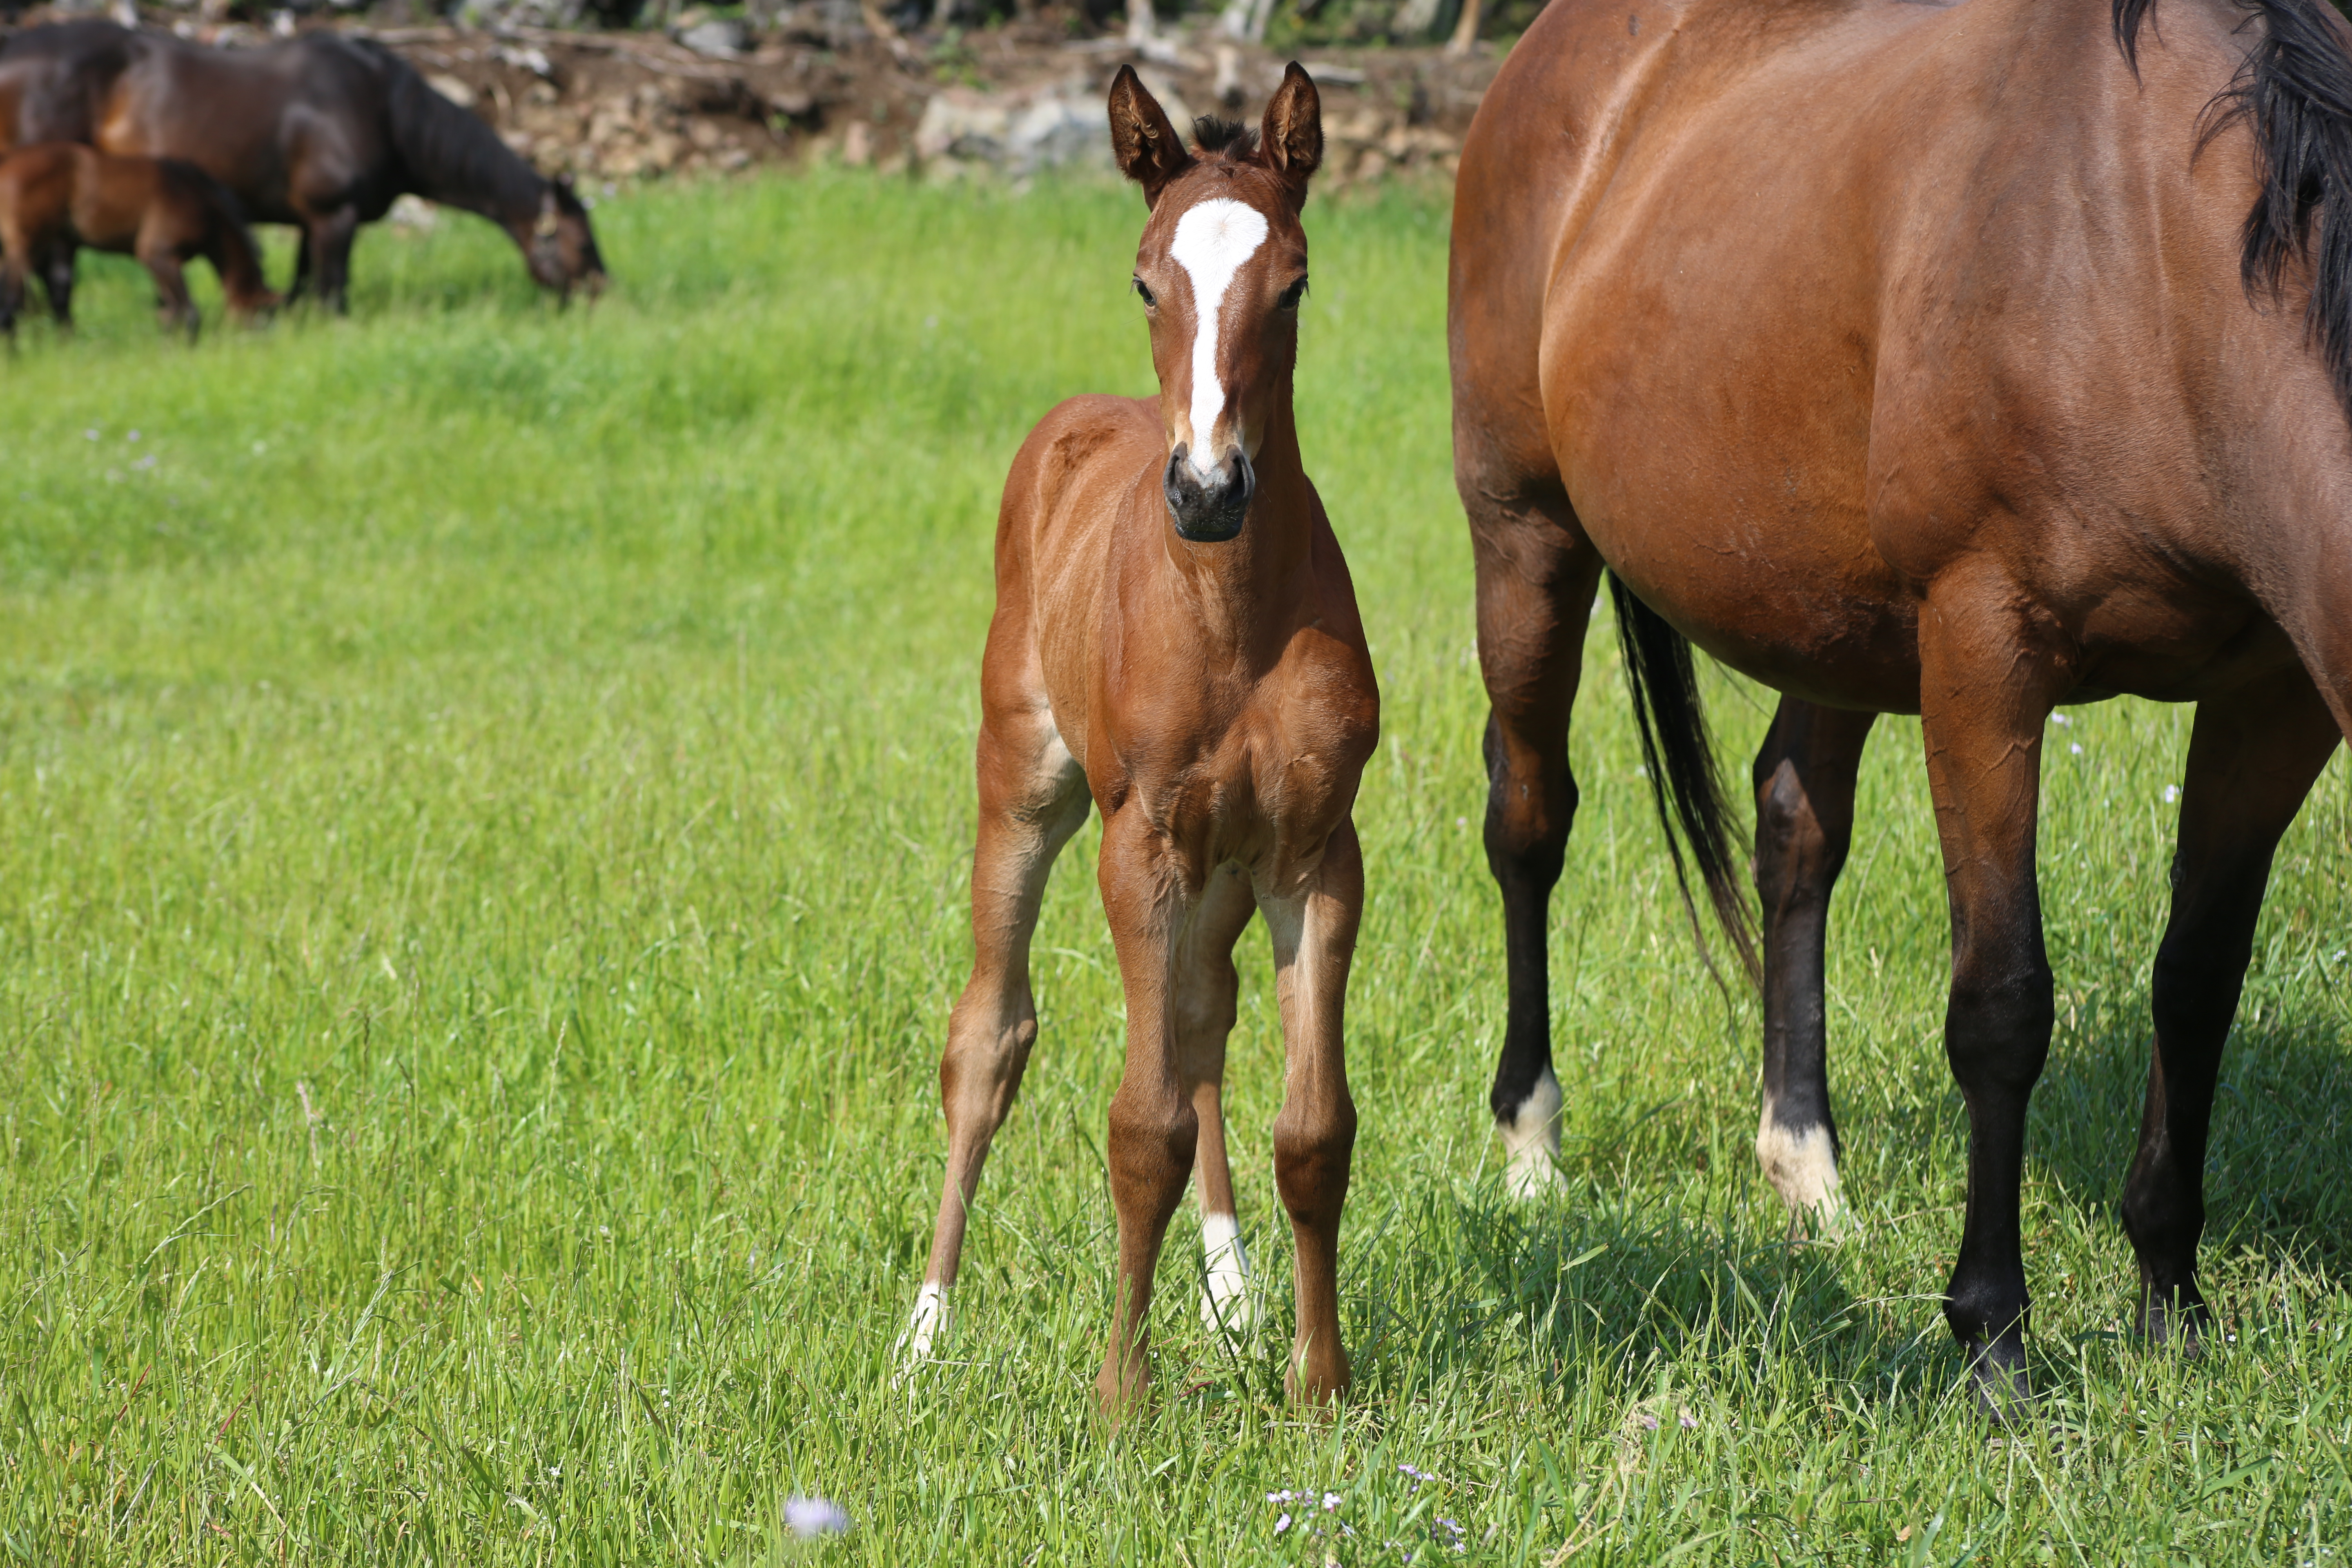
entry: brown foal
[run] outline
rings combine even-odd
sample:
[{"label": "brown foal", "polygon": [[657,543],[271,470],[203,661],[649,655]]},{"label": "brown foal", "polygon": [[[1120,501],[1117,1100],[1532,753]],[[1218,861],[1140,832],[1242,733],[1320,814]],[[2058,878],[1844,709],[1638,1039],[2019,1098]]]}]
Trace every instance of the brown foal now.
[{"label": "brown foal", "polygon": [[171,160],[104,154],[82,144],[49,143],[21,150],[0,163],[0,331],[13,331],[29,275],[40,278],[55,321],[68,327],[77,251],[87,247],[135,256],[155,279],[162,324],[194,334],[199,320],[183,270],[185,261],[199,255],[211,261],[222,281],[231,313],[246,318],[278,306],[279,297],[266,288],[251,237],[224,189],[194,166]]},{"label": "brown foal", "polygon": [[1127,999],[1125,1069],[1109,1110],[1108,1171],[1119,1226],[1114,1321],[1097,1390],[1107,1413],[1130,1406],[1148,1384],[1148,1316],[1158,1254],[1197,1157],[1215,1320],[1246,1311],[1220,1100],[1226,1037],[1236,1014],[1232,946],[1257,910],[1271,929],[1286,1051],[1285,1102],[1274,1126],[1275,1176],[1297,1242],[1297,1333],[1287,1381],[1293,1396],[1321,1402],[1345,1390],[1350,1367],[1339,1339],[1336,1253],[1356,1125],[1343,1060],[1342,1011],[1363,886],[1351,802],[1378,733],[1378,694],[1345,561],[1299,455],[1292,405],[1297,307],[1307,279],[1300,211],[1323,149],[1317,89],[1294,63],[1255,132],[1204,119],[1191,153],[1160,107],[1125,68],[1109,91],[1114,150],[1150,208],[1134,267],[1161,389],[1157,400],[1082,396],[1061,405],[1036,426],[1011,468],[995,545],[998,602],[984,651],[972,898],[975,957],[940,1068],[950,1149],[925,1283],[900,1349],[912,1361],[929,1353],[990,1142],[1010,1109],[1036,1036],[1028,950],[1052,861],[1095,803],[1105,819],[1097,875]]}]

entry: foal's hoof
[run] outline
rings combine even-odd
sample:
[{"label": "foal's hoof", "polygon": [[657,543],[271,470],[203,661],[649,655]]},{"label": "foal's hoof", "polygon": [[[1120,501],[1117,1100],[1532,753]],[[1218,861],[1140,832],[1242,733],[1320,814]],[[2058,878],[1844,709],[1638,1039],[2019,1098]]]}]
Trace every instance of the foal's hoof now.
[{"label": "foal's hoof", "polygon": [[1353,1379],[1350,1362],[1345,1352],[1335,1346],[1328,1353],[1311,1345],[1305,1354],[1295,1354],[1286,1378],[1286,1394],[1291,1403],[1324,1409],[1335,1406],[1346,1394]]},{"label": "foal's hoof", "polygon": [[1148,1367],[1139,1365],[1131,1368],[1127,1376],[1119,1378],[1108,1365],[1099,1373],[1096,1381],[1097,1409],[1102,1418],[1114,1432],[1129,1419],[1141,1414],[1145,1408],[1151,1381]]},{"label": "foal's hoof", "polygon": [[2028,1383],[2021,1343],[1997,1342],[1988,1344],[1964,1347],[1979,1410],[1996,1426],[2011,1428],[2022,1425],[2034,1410],[2034,1400]]}]

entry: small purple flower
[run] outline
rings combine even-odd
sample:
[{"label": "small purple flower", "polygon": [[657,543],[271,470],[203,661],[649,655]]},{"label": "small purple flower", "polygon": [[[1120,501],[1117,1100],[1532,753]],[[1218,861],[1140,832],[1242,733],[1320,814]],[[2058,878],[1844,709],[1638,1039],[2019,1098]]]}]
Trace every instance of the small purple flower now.
[{"label": "small purple flower", "polygon": [[1637,1415],[1639,1423],[1645,1430],[1654,1431],[1658,1430],[1659,1423],[1655,1415],[1645,1411]]},{"label": "small purple flower", "polygon": [[819,1497],[793,1496],[784,1504],[784,1517],[787,1527],[795,1537],[805,1539],[846,1532],[850,1527],[850,1519],[845,1510],[831,1500]]},{"label": "small purple flower", "polygon": [[1287,1531],[1293,1523],[1293,1516],[1286,1510],[1276,1520],[1274,1526],[1274,1532],[1278,1535]]},{"label": "small purple flower", "polygon": [[1340,1494],[1334,1492],[1327,1492],[1323,1494],[1321,1506],[1325,1511],[1337,1510],[1342,1500]]},{"label": "small purple flower", "polygon": [[1696,1417],[1686,1411],[1680,1414],[1680,1425],[1685,1429],[1696,1429],[1699,1424]]}]

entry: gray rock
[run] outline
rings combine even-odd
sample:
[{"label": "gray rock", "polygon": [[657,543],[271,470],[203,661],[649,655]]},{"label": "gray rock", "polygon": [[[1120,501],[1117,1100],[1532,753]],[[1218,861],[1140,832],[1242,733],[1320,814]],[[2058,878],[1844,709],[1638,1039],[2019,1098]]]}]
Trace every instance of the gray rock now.
[{"label": "gray rock", "polygon": [[742,54],[749,46],[749,35],[743,25],[737,20],[714,18],[698,23],[678,34],[678,42],[698,53],[722,58],[734,58]]}]

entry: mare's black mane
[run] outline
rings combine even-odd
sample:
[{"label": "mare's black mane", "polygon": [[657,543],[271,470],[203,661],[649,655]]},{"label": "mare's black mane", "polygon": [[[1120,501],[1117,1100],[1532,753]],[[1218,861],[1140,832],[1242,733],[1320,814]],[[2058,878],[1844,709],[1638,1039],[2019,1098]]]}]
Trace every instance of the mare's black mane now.
[{"label": "mare's black mane", "polygon": [[[2306,328],[2321,353],[2340,403],[2352,413],[2352,58],[2344,43],[2343,22],[2324,0],[2240,0],[2263,25],[2263,33],[2231,83],[2210,104],[2199,145],[2200,151],[2232,124],[2243,121],[2253,134],[2261,189],[2242,227],[2242,279],[2250,297],[2282,298],[2287,263],[2307,256],[2313,263],[2312,290],[2306,310]],[[2114,0],[2113,23],[2117,42],[2137,73],[2137,38],[2155,0]]]},{"label": "mare's black mane", "polygon": [[384,82],[391,138],[416,193],[433,200],[475,211],[499,222],[526,218],[537,208],[550,183],[508,146],[483,121],[435,90],[409,63],[373,40],[352,39],[345,42],[366,54]]}]

